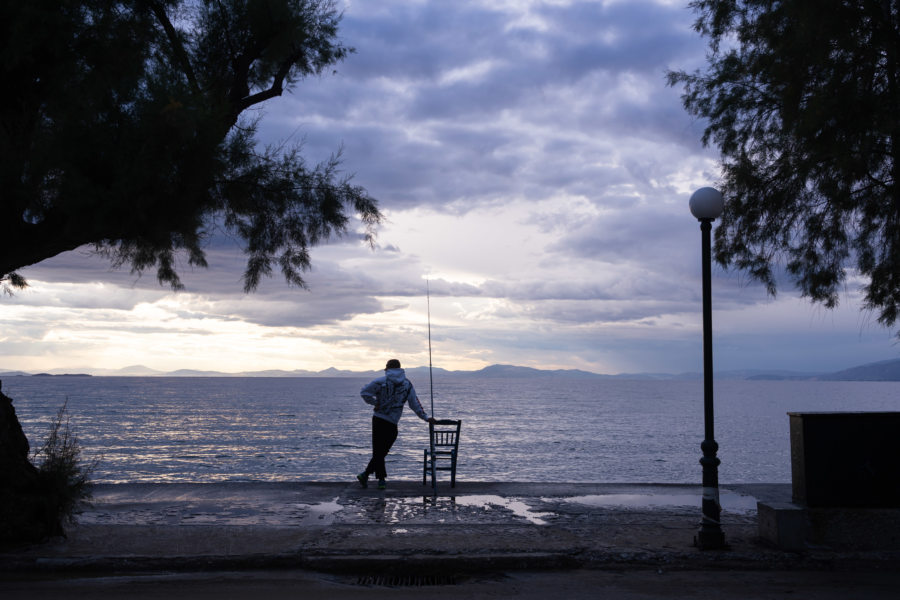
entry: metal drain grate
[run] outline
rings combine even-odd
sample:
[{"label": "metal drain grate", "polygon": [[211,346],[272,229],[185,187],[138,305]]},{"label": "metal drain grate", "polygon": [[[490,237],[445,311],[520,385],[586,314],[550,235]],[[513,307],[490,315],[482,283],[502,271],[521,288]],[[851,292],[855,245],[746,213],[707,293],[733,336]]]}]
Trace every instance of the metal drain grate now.
[{"label": "metal drain grate", "polygon": [[458,576],[448,575],[360,575],[357,580],[357,585],[393,587],[413,587],[430,586],[457,585],[459,580]]}]

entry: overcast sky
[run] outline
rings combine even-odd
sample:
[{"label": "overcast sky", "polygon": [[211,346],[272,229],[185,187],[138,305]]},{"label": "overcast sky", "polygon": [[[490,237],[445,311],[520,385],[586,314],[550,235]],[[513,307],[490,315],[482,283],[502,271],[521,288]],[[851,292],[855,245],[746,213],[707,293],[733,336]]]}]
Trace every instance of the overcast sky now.
[{"label": "overcast sky", "polygon": [[[701,371],[700,231],[687,206],[693,190],[717,183],[717,156],[699,143],[703,125],[683,112],[678,90],[665,86],[665,71],[703,66],[706,45],[691,28],[694,17],[682,2],[638,0],[600,2],[344,0],[341,39],[358,50],[331,74],[301,82],[292,94],[265,104],[260,131],[263,142],[303,142],[306,159],[317,163],[343,147],[344,168],[379,201],[386,218],[373,251],[353,234],[313,250],[308,292],[272,278],[251,295],[241,293],[241,249],[221,243],[209,249],[209,270],[182,270],[186,290],[175,293],[157,284],[154,272],[139,278],[84,252],[69,253],[22,271],[32,286],[0,301],[0,370],[113,369],[138,364],[161,370],[188,368],[236,372],[263,369],[380,369],[388,357],[398,357],[407,366],[428,365],[426,279],[429,284],[434,365],[452,369],[476,369],[496,362],[546,368],[579,368],[601,373]],[[859,310],[858,281],[850,281],[835,312],[812,306],[785,284],[774,300],[740,273],[715,268],[713,286],[716,370],[779,368],[813,371],[833,370],[898,356],[894,335]]]}]

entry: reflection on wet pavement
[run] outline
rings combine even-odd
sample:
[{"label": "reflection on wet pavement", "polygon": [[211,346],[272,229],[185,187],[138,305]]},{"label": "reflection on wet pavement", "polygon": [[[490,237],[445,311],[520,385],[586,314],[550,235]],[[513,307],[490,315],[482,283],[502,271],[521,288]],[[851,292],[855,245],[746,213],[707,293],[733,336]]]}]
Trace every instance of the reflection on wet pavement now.
[{"label": "reflection on wet pavement", "polygon": [[338,503],[337,501],[339,497],[335,497],[334,499],[328,502],[324,502],[317,504],[311,506],[309,510],[309,518],[316,519],[322,525],[330,525],[335,519],[336,514],[343,509],[343,506]]},{"label": "reflection on wet pavement", "polygon": [[481,507],[485,510],[490,510],[492,506],[506,509],[510,511],[516,516],[524,518],[533,524],[544,525],[548,523],[541,517],[549,517],[554,513],[544,512],[537,513],[531,512],[531,508],[527,504],[520,500],[493,495],[481,495],[477,496],[463,496],[457,498],[457,503],[467,506]]},{"label": "reflection on wet pavement", "polygon": [[[465,522],[472,523],[508,523],[510,514],[539,526],[547,523],[542,519],[553,514],[544,512],[533,512],[530,506],[523,501],[515,498],[506,498],[496,495],[461,495],[453,497],[391,497],[361,498],[340,515],[340,521],[346,523],[364,520],[390,524],[417,524]],[[405,533],[405,530],[396,530],[395,533]]]}]

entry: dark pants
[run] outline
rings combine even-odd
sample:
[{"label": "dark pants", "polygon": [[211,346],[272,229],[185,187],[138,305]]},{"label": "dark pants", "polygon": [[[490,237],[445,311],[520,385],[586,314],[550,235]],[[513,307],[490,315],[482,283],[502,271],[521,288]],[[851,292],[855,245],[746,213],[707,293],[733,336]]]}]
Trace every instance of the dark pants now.
[{"label": "dark pants", "polygon": [[398,430],[397,425],[381,418],[373,416],[372,421],[372,457],[366,468],[365,473],[367,475],[374,473],[378,479],[385,479],[386,475],[385,458],[396,439],[398,434]]}]

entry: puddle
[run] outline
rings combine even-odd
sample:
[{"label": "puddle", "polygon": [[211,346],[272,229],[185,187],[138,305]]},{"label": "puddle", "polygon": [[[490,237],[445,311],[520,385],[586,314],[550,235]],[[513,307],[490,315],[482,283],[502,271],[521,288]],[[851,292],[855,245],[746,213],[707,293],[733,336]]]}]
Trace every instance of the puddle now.
[{"label": "puddle", "polygon": [[537,525],[545,525],[548,523],[542,517],[554,516],[551,512],[532,512],[531,508],[523,502],[518,500],[492,495],[476,495],[474,496],[457,496],[455,500],[457,505],[471,507],[481,507],[485,510],[490,510],[491,506],[501,507],[511,511],[517,516],[525,518],[530,522]]},{"label": "puddle", "polygon": [[329,525],[335,520],[335,514],[344,508],[337,501],[339,497],[336,497],[332,500],[327,502],[323,502],[310,506],[309,511],[309,518],[318,521],[323,525]]},{"label": "puddle", "polygon": [[510,523],[510,513],[537,525],[547,525],[546,517],[556,516],[551,512],[535,512],[523,501],[513,498],[506,498],[496,495],[461,495],[446,497],[393,497],[361,500],[345,507],[340,517],[343,522],[368,521],[399,526],[391,531],[395,534],[406,534],[404,526],[432,523]]},{"label": "puddle", "polygon": [[[565,501],[584,505],[602,507],[632,507],[636,508],[651,507],[701,507],[701,493],[696,494],[624,494],[590,495],[566,498]],[[757,498],[740,494],[726,490],[720,490],[720,501],[723,511],[738,514],[748,514],[755,513],[757,508]]]}]

